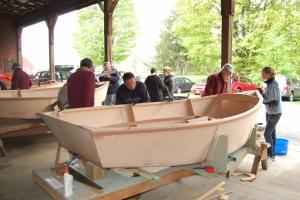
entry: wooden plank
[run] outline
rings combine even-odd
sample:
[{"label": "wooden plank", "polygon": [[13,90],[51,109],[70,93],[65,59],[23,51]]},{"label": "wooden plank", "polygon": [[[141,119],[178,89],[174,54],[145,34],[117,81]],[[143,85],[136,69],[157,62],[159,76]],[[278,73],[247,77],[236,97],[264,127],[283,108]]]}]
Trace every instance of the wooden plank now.
[{"label": "wooden plank", "polygon": [[218,184],[206,192],[202,195],[195,200],[203,200],[204,199],[215,191],[224,186],[225,182],[222,182]]},{"label": "wooden plank", "polygon": [[58,200],[64,200],[65,198],[57,192],[57,190],[52,187],[40,176],[34,171],[32,171],[32,174],[34,182],[44,189],[53,199]]},{"label": "wooden plank", "polygon": [[[76,181],[74,181],[74,185],[73,196],[70,198],[79,199],[94,199],[109,200],[124,199],[138,195],[142,193],[162,186],[176,181],[186,177],[191,176],[195,174],[192,170],[176,168],[170,170],[168,169],[158,173],[160,176],[159,182],[152,182],[144,178],[140,177],[132,177],[128,178],[117,175],[111,171],[108,174],[105,178],[97,181],[97,183],[103,187],[103,190],[98,190],[86,185]],[[55,178],[58,182],[62,183],[62,176],[58,180],[56,175],[48,168],[42,169],[34,169],[32,173],[34,181],[42,187],[52,198],[57,199],[64,199],[63,192],[63,188],[59,188],[55,189],[54,186],[49,184],[46,180]]]},{"label": "wooden plank", "polygon": [[36,128],[45,126],[46,125],[42,125],[31,123],[27,124],[17,124],[13,125],[3,126],[0,128],[0,135],[8,134],[8,133],[21,131],[24,130]]},{"label": "wooden plank", "polygon": [[[121,124],[116,124],[116,125],[108,126],[104,128],[108,128],[108,127],[123,127],[123,126],[135,126],[139,124],[147,124],[147,123],[162,122],[162,121],[168,122],[168,121],[175,121],[175,120],[191,120],[191,119],[198,119],[198,118],[196,118],[196,116],[182,116],[182,117],[170,117],[170,118],[150,119],[150,120],[140,120],[140,121],[133,121],[128,123],[121,123]],[[130,117],[129,117],[130,121],[132,120],[132,118],[135,118],[133,117],[133,114],[130,114],[131,112],[129,114],[130,114]],[[133,112],[132,112],[133,113]]]}]

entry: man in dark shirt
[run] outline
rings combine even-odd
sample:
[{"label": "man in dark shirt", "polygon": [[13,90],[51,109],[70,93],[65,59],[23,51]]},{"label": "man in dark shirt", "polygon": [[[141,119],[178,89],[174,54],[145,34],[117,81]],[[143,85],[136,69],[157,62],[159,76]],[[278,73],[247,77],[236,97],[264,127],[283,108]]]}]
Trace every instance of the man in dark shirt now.
[{"label": "man in dark shirt", "polygon": [[22,70],[22,69],[19,63],[14,63],[12,67],[13,71],[12,82],[11,88],[12,90],[23,89],[30,89],[32,85],[32,83],[28,74]]},{"label": "man in dark shirt", "polygon": [[124,83],[119,87],[116,93],[116,104],[132,104],[150,102],[150,97],[145,84],[139,81],[135,81],[135,75],[130,72],[128,72],[123,75],[123,79]]},{"label": "man in dark shirt", "polygon": [[67,85],[67,89],[69,105],[70,108],[92,107],[94,106],[95,84],[94,68],[92,60],[86,58],[80,61],[80,68],[68,78]]},{"label": "man in dark shirt", "polygon": [[162,91],[164,88],[164,84],[161,78],[156,74],[156,70],[155,68],[151,68],[151,75],[148,76],[145,81],[145,85],[147,86],[147,89],[151,98],[151,102],[157,102],[162,100]]},{"label": "man in dark shirt", "polygon": [[218,94],[227,93],[227,82],[233,72],[233,67],[232,65],[227,63],[227,64],[224,65],[219,73],[213,74],[208,77],[207,80],[205,88],[204,94],[203,96],[215,95]]},{"label": "man in dark shirt", "polygon": [[112,69],[110,62],[106,62],[104,66],[104,70],[99,78],[99,81],[109,81],[110,83],[108,89],[106,98],[104,102],[104,105],[111,105],[115,104],[116,94],[116,92],[119,86],[119,79],[120,79],[118,71],[116,69]]}]

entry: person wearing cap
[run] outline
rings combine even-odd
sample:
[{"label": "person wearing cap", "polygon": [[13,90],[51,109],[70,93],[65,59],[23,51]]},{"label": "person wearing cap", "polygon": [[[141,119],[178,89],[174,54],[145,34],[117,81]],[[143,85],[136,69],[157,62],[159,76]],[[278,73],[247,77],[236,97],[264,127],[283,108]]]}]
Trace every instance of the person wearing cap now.
[{"label": "person wearing cap", "polygon": [[99,81],[109,81],[110,83],[108,89],[106,98],[104,102],[104,105],[111,105],[115,104],[116,94],[116,92],[119,86],[119,78],[120,80],[119,74],[117,70],[112,68],[112,66],[110,62],[106,62],[104,66],[104,69],[100,77],[99,76]]},{"label": "person wearing cap", "polygon": [[214,95],[218,94],[227,93],[227,82],[233,72],[233,67],[231,64],[227,63],[221,69],[219,73],[217,73],[210,75],[207,79],[203,97],[204,96]]},{"label": "person wearing cap", "polygon": [[67,89],[69,108],[94,107],[95,83],[94,68],[92,60],[88,58],[84,58],[84,59],[80,61],[80,68],[68,78],[67,83]]},{"label": "person wearing cap", "polygon": [[151,100],[145,84],[139,81],[136,81],[135,78],[134,74],[130,72],[126,72],[123,76],[123,79],[124,83],[117,89],[116,96],[116,104],[132,104],[150,102]]},{"label": "person wearing cap", "polygon": [[157,102],[162,100],[162,91],[164,88],[165,87],[163,82],[161,78],[157,75],[156,70],[156,68],[151,68],[150,73],[151,71],[151,75],[150,75],[146,78],[145,82],[144,82],[147,87],[147,89],[151,98],[151,102]]},{"label": "person wearing cap", "polygon": [[28,74],[24,71],[22,69],[21,65],[17,63],[14,63],[12,67],[13,72],[11,88],[12,90],[23,89],[30,89],[32,85],[32,83]]}]

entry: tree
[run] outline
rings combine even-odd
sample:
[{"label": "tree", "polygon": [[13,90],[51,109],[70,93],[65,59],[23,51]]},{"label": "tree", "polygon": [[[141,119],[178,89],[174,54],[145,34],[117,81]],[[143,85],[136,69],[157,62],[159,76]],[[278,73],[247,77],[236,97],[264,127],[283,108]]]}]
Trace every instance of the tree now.
[{"label": "tree", "polygon": [[[104,16],[102,11],[98,5],[94,5],[81,10],[78,13],[78,17],[79,31],[73,34],[73,41],[74,47],[81,57],[88,57],[92,59],[96,65],[102,65],[104,60]],[[137,19],[132,0],[121,0],[118,4],[113,14],[113,42],[112,46],[113,50],[113,62],[120,62],[126,59],[130,54],[132,49],[135,45],[135,41],[137,33]]]},{"label": "tree", "polygon": [[[300,1],[290,0],[236,0],[236,5],[234,18],[233,41],[233,63],[236,71],[243,75],[248,76],[253,80],[257,81],[261,79],[260,74],[262,67],[268,65],[273,66],[277,72],[288,75],[300,78]],[[199,73],[210,73],[218,70],[220,66],[221,38],[221,18],[219,5],[220,1],[198,0],[180,0],[175,8],[175,13],[176,17],[169,28],[167,29],[171,35],[161,35],[161,43],[171,43],[167,40],[175,37],[177,45],[185,49],[184,55],[189,59],[191,71],[195,71]],[[169,45],[165,44],[167,51]],[[171,59],[172,57],[167,54]]]},{"label": "tree", "polygon": [[237,70],[243,74],[247,75],[254,80],[260,80],[260,71],[263,66],[270,65],[274,67],[278,73],[282,73],[288,75],[297,76],[296,72],[299,71],[300,61],[299,54],[300,37],[299,36],[300,31],[299,14],[299,3],[293,0],[281,1],[268,0],[258,1],[237,0],[236,11],[234,25],[235,29],[234,36],[234,54],[233,59]]},{"label": "tree", "polygon": [[216,2],[209,0],[179,0],[179,1],[175,8],[178,18],[174,24],[173,29],[179,41],[180,45],[187,49],[190,60],[192,65],[195,66],[198,73],[210,73],[215,71],[220,68],[220,35],[221,17],[218,10],[215,9]]},{"label": "tree", "polygon": [[156,54],[154,65],[158,66],[160,68],[164,67],[162,66],[167,66],[171,67],[173,71],[174,71],[178,74],[183,74],[187,72],[190,72],[190,68],[191,66],[189,62],[189,59],[187,55],[187,49],[180,45],[177,38],[172,31],[172,28],[177,16],[174,14],[168,18],[164,21],[165,28],[162,31],[160,35],[160,40],[158,44],[157,43],[156,48],[157,56]]}]

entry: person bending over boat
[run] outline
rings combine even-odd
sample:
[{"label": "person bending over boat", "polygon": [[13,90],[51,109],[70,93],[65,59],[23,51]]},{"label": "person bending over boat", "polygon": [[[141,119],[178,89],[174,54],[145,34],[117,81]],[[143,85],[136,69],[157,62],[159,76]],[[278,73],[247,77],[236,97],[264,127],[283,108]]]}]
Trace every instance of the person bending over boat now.
[{"label": "person bending over boat", "polygon": [[116,96],[116,104],[132,104],[150,102],[151,100],[145,84],[139,81],[136,81],[135,78],[134,74],[130,72],[126,72],[123,76],[123,79],[124,83],[117,89]]},{"label": "person bending over boat", "polygon": [[161,78],[157,75],[156,70],[156,68],[151,68],[150,73],[151,71],[151,75],[150,75],[146,78],[145,82],[144,82],[147,87],[147,89],[149,93],[151,100],[151,102],[158,102],[162,100],[162,91],[164,88],[165,87],[163,82]]},{"label": "person bending over boat", "polygon": [[203,96],[215,95],[218,94],[227,93],[227,82],[233,72],[233,67],[231,64],[227,63],[228,64],[223,65],[219,73],[216,73],[209,76],[206,83],[204,94]]},{"label": "person bending over boat", "polygon": [[92,60],[88,59],[89,58],[84,58],[84,59],[80,61],[80,68],[68,78],[67,83],[67,90],[68,96],[69,108],[94,107],[95,83],[94,68]]},{"label": "person bending over boat", "polygon": [[281,93],[277,82],[275,79],[275,73],[273,68],[271,67],[264,67],[262,70],[261,75],[264,81],[267,85],[267,86],[263,92],[263,104],[265,104],[266,112],[266,125],[264,135],[266,142],[270,143],[272,147],[268,148],[269,163],[275,160],[275,156],[276,134],[276,126],[278,122],[280,119],[282,113],[281,102]]},{"label": "person bending over boat", "polygon": [[173,77],[173,75],[171,75],[171,69],[168,67],[164,67],[163,70],[163,75],[164,77],[163,82],[165,86],[164,91],[163,89],[163,94],[164,98],[173,98],[174,94],[174,89],[175,85]]},{"label": "person bending over boat", "polygon": [[100,77],[99,76],[99,81],[109,81],[110,83],[108,89],[106,98],[104,102],[104,105],[111,105],[115,104],[116,94],[116,92],[119,86],[119,80],[120,78],[117,70],[112,68],[111,64],[110,62],[106,62],[104,66],[104,69]]},{"label": "person bending over boat", "polygon": [[13,90],[22,89],[30,89],[32,85],[32,83],[28,74],[22,70],[22,68],[20,64],[16,63],[14,63],[12,67],[13,72],[12,81],[11,89]]}]

